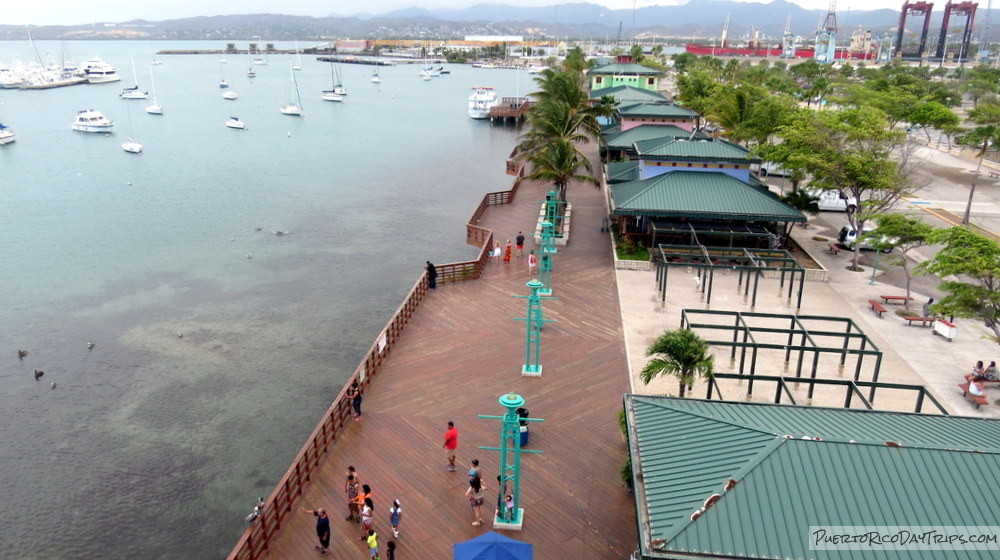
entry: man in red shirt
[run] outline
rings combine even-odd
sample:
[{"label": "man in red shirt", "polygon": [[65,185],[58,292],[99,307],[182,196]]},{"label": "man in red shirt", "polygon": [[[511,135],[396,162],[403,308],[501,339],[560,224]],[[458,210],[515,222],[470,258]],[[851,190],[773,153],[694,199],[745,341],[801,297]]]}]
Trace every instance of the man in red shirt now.
[{"label": "man in red shirt", "polygon": [[453,422],[449,421],[447,430],[445,433],[445,441],[443,447],[447,450],[448,466],[448,471],[452,472],[456,471],[456,466],[455,462],[456,458],[456,451],[458,444],[458,431]]}]

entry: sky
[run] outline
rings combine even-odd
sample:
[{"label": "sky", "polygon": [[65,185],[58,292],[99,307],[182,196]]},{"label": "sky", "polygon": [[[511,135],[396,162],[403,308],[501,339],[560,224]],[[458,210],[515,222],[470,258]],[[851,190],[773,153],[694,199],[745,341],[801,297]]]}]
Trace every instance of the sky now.
[{"label": "sky", "polygon": [[[565,3],[551,0],[371,0],[359,9],[352,3],[321,0],[53,0],[4,0],[0,15],[0,23],[20,25],[73,25],[104,21],[115,22],[143,19],[153,21],[200,16],[264,13],[277,13],[320,17],[332,14],[348,15],[360,12],[380,13],[417,6],[428,8],[457,8],[484,3],[542,7]],[[686,4],[687,0],[573,0],[601,5],[613,9],[630,9],[656,5]],[[853,3],[856,10],[871,10],[883,8],[899,10],[904,0],[869,0],[865,2],[839,0],[838,12],[850,10]],[[828,0],[790,0],[808,9],[826,9],[829,4]],[[771,0],[754,0],[767,3]]]}]

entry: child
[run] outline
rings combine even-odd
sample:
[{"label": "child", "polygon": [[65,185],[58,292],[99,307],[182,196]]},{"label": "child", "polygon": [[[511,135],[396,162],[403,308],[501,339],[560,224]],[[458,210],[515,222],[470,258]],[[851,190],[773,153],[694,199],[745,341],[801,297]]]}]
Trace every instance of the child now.
[{"label": "child", "polygon": [[366,496],[361,511],[361,527],[363,538],[368,532],[373,530],[373,515],[374,505],[372,499]]},{"label": "child", "polygon": [[395,541],[390,540],[387,544],[387,560],[395,560],[394,552],[396,545]]},{"label": "child", "polygon": [[[390,509],[390,522],[394,536],[398,538],[399,534],[398,527],[401,520],[401,516],[402,514],[399,500],[395,498],[393,505]],[[393,544],[391,540],[389,544]]]},{"label": "child", "polygon": [[528,264],[529,276],[533,274],[534,270],[537,265],[537,258],[533,250],[529,252],[528,259]]},{"label": "child", "polygon": [[504,519],[508,521],[512,520],[513,516],[514,502],[512,494],[507,494],[504,502],[505,508],[505,512]]},{"label": "child", "polygon": [[378,560],[378,552],[377,533],[372,529],[368,529],[367,537],[363,537],[362,540],[366,540],[368,545],[369,551],[369,556],[371,559]]}]

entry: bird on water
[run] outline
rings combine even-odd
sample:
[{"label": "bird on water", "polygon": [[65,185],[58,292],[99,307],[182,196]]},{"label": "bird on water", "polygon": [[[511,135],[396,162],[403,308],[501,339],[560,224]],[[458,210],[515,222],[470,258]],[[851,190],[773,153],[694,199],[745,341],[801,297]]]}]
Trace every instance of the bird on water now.
[{"label": "bird on water", "polygon": [[43,376],[45,371],[37,370],[38,369],[34,370],[34,376],[36,380],[37,380]]},{"label": "bird on water", "polygon": [[87,344],[88,350],[92,350],[95,346],[96,345],[92,342],[88,341]]},{"label": "bird on water", "polygon": [[17,352],[18,358],[24,360],[22,359],[28,355],[28,351],[19,349]]}]

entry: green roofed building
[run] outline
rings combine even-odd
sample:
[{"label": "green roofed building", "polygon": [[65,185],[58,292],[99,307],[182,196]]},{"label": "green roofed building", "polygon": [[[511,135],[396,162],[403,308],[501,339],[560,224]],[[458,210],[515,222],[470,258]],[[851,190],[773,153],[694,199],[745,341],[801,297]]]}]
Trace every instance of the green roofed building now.
[{"label": "green roofed building", "polygon": [[[775,195],[764,188],[747,183],[720,172],[688,171],[676,171],[646,179],[609,184],[612,214],[621,217],[640,217],[646,220],[658,218],[676,218],[688,220],[738,222],[803,222],[807,219],[797,210],[784,203]],[[630,170],[623,168],[614,171],[624,175]],[[639,229],[645,232],[645,226],[640,225]]]},{"label": "green roofed building", "polygon": [[673,125],[689,131],[699,128],[701,119],[699,114],[689,109],[670,103],[637,103],[633,104],[623,104],[618,108],[622,131],[645,124]]},{"label": "green roofed building", "polygon": [[946,535],[955,526],[962,535],[996,534],[1000,514],[1000,421],[991,419],[877,411],[626,395],[624,401],[639,532],[639,554],[642,560],[747,558],[785,560],[997,559],[1000,548],[995,540],[979,548],[920,550],[873,546],[815,548],[822,535],[863,535],[872,530],[887,535],[923,534],[930,529]]},{"label": "green roofed building", "polygon": [[672,125],[658,125],[649,124],[622,130],[620,126],[609,128],[603,131],[603,145],[607,159],[612,160],[625,158],[635,160],[638,156],[635,145],[638,141],[659,140],[666,142],[678,139],[686,140],[693,139],[709,139],[710,137],[699,132],[692,133],[691,131]]},{"label": "green roofed building", "polygon": [[663,75],[661,71],[631,62],[631,56],[621,54],[614,62],[592,68],[587,72],[590,78],[590,90],[596,90],[621,86],[630,86],[655,92],[658,88],[658,78]]},{"label": "green roofed building", "polygon": [[612,87],[591,90],[589,95],[592,100],[598,100],[605,96],[610,96],[616,99],[621,105],[630,105],[638,103],[670,103],[669,99],[659,92],[635,87],[627,85]]}]

